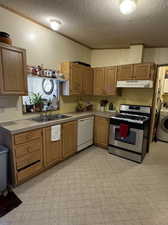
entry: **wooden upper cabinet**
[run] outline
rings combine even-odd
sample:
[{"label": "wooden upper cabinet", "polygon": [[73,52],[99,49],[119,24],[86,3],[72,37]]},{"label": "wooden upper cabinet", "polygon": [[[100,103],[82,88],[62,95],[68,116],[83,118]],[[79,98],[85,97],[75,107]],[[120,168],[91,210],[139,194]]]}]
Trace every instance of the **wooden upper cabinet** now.
[{"label": "wooden upper cabinet", "polygon": [[74,154],[77,150],[77,121],[71,121],[73,122],[68,122],[63,124],[62,127],[62,140],[63,138],[62,142],[63,158],[66,158]]},{"label": "wooden upper cabinet", "polygon": [[109,120],[108,118],[98,117],[100,116],[95,116],[94,134],[94,144],[104,148],[108,148],[108,144],[109,132]]},{"label": "wooden upper cabinet", "polygon": [[155,69],[154,64],[134,64],[133,77],[134,80],[153,80],[154,78],[154,73]]},{"label": "wooden upper cabinet", "polygon": [[105,72],[104,68],[94,68],[94,95],[100,96],[105,95],[104,85],[105,81]]},{"label": "wooden upper cabinet", "polygon": [[70,80],[70,91],[71,95],[80,95],[82,90],[82,75],[83,75],[81,67],[79,65],[75,64],[72,63],[71,65]]},{"label": "wooden upper cabinet", "polygon": [[112,66],[114,67],[105,67],[104,78],[104,83],[105,81],[104,86],[105,94],[110,96],[118,94],[117,93],[116,82],[117,76],[116,78],[117,74],[117,66]]},{"label": "wooden upper cabinet", "polygon": [[85,95],[93,95],[93,69],[89,67],[88,68],[86,67],[84,68],[83,68],[82,83],[82,94]]},{"label": "wooden upper cabinet", "polygon": [[26,50],[13,47],[11,47],[6,45],[0,44],[0,80],[1,78],[0,87],[0,94],[5,95],[26,95],[27,93],[27,86],[26,67]]},{"label": "wooden upper cabinet", "polygon": [[88,67],[75,63],[67,62],[65,62],[61,64],[61,72],[64,74],[65,78],[65,79],[69,80],[70,84],[69,82],[70,87],[69,88],[70,92],[69,95],[92,95],[93,89],[93,72],[92,68]]},{"label": "wooden upper cabinet", "polygon": [[62,160],[62,144],[61,140],[55,141],[51,141],[51,127],[48,127],[43,129],[43,133],[44,149],[44,161],[45,167],[47,167]]},{"label": "wooden upper cabinet", "polygon": [[124,65],[118,66],[117,76],[117,80],[119,81],[122,80],[120,81],[125,80],[132,80],[133,78],[133,64],[129,64],[131,65]]}]

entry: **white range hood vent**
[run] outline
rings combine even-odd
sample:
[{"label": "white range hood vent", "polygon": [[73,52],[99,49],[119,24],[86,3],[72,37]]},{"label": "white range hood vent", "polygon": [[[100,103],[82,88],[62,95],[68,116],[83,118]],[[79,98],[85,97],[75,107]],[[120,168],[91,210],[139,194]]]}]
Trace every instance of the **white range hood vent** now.
[{"label": "white range hood vent", "polygon": [[117,87],[120,88],[153,88],[153,81],[149,80],[128,80],[126,81],[117,81]]}]

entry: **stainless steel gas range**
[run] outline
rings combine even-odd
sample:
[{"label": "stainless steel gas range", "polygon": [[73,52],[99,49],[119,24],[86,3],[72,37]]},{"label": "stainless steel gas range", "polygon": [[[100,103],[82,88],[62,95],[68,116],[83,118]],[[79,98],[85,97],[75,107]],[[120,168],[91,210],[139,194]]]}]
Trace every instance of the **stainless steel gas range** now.
[{"label": "stainless steel gas range", "polygon": [[149,131],[150,123],[151,107],[147,106],[131,105],[120,105],[120,113],[112,117],[111,116],[110,123],[109,146],[109,152],[115,155],[134,161],[140,163],[142,162],[145,156],[149,149]]}]

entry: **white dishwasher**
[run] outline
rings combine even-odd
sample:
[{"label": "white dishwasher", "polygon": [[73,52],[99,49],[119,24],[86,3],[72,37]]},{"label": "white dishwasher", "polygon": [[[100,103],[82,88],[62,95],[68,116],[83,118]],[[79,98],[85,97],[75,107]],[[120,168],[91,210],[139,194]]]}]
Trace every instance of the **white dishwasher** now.
[{"label": "white dishwasher", "polygon": [[93,131],[94,117],[89,117],[82,119],[78,120],[78,134],[77,147],[77,151],[80,151],[85,148],[93,144]]}]

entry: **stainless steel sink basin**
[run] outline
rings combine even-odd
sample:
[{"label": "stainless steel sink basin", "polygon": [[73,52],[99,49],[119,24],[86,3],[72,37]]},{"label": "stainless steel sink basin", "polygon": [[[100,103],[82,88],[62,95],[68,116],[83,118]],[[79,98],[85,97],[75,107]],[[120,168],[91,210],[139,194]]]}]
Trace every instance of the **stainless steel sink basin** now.
[{"label": "stainless steel sink basin", "polygon": [[30,119],[37,122],[45,122],[49,121],[58,120],[69,118],[72,117],[67,115],[61,114],[58,114],[54,115],[43,115],[36,117]]}]

